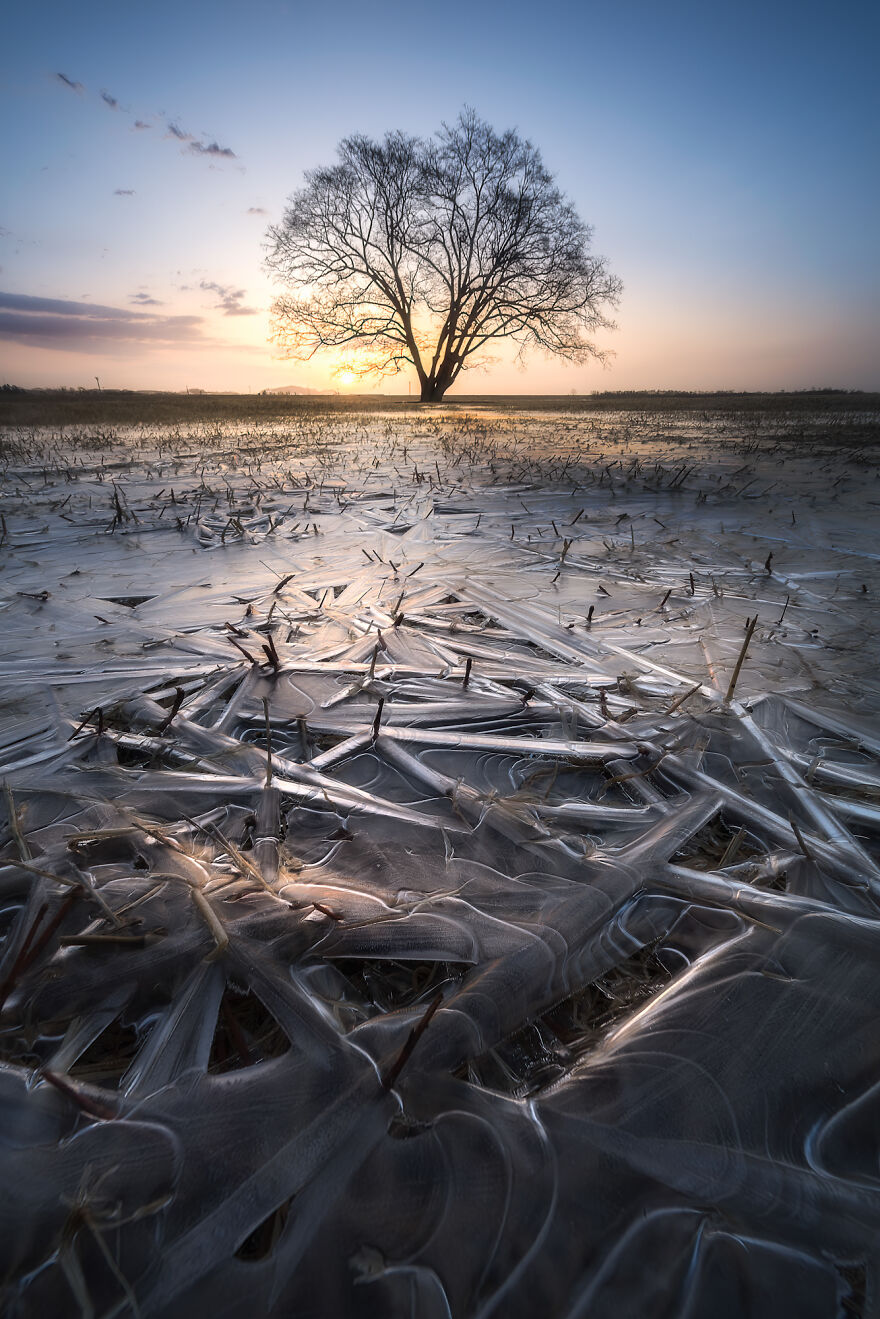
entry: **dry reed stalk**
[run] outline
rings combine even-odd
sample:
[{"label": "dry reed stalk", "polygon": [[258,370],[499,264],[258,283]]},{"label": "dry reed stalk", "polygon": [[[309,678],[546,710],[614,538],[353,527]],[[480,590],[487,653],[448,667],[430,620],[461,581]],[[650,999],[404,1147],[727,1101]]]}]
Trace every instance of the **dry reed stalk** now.
[{"label": "dry reed stalk", "polygon": [[748,621],[745,637],[724,699],[726,705],[731,702],[753,633],[757,624],[758,618],[757,614]]},{"label": "dry reed stalk", "polygon": [[8,783],[3,784],[9,824],[21,860],[26,861],[31,860],[31,853],[24,834],[21,829],[12,789]]},{"label": "dry reed stalk", "polygon": [[674,700],[664,713],[668,715],[680,708],[690,697],[700,691],[702,684],[698,683]]},{"label": "dry reed stalk", "polygon": [[412,1028],[404,1045],[396,1059],[381,1080],[384,1091],[390,1091],[413,1052],[415,1047],[443,1000],[443,993],[441,989],[433,997],[426,1011],[416,1025]]}]

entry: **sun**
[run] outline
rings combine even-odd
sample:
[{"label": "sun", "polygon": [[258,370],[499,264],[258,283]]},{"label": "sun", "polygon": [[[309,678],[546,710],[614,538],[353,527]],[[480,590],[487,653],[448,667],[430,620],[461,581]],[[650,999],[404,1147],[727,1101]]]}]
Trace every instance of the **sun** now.
[{"label": "sun", "polygon": [[335,378],[340,385],[345,386],[352,384],[356,379],[356,373],[349,368],[345,367],[340,369],[334,373]]}]

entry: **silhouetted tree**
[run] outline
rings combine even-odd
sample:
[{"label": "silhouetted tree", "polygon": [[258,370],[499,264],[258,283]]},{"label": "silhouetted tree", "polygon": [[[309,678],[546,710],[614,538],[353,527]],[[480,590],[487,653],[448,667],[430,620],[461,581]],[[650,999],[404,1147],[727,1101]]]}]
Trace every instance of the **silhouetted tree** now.
[{"label": "silhouetted tree", "polygon": [[499,135],[468,108],[452,127],[446,125],[429,141],[393,131],[379,143],[361,135],[345,138],[338,148],[339,163],[307,172],[305,186],[291,197],[281,224],[268,230],[268,267],[288,290],[273,304],[275,337],[288,356],[308,360],[321,348],[352,349],[356,371],[392,374],[411,363],[419,378],[422,401],[439,401],[465,368],[479,363],[494,340],[506,339],[575,362],[602,355],[588,336],[612,325],[602,310],[615,304],[622,288],[602,258],[589,253],[591,233],[544,166],[539,151],[512,130]]}]

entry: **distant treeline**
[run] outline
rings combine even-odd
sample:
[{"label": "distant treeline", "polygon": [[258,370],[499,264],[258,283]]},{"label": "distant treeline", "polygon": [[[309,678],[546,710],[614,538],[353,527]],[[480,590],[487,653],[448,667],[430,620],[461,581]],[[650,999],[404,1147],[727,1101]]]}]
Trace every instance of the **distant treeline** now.
[{"label": "distant treeline", "polygon": [[728,390],[701,391],[697,390],[640,390],[594,391],[586,397],[615,398],[644,397],[659,398],[672,397],[676,398],[689,397],[699,398],[748,397],[785,397],[805,395],[864,395],[865,391],[853,389],[844,389],[829,386],[795,390],[781,390],[768,394],[762,391]]}]

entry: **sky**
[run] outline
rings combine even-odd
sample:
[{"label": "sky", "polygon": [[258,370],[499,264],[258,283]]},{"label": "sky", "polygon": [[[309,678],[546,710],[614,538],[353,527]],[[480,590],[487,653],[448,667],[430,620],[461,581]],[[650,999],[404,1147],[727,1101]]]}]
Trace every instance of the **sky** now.
[{"label": "sky", "polygon": [[[252,391],[286,385],[353,390],[333,354],[302,363],[281,360],[270,339],[274,286],[264,267],[264,236],[309,168],[333,162],[337,141],[355,132],[379,137],[392,128],[427,136],[469,104],[498,129],[512,127],[531,140],[594,233],[594,245],[625,284],[614,331],[602,331],[596,345],[613,353],[606,364],[568,365],[534,354],[522,369],[503,351],[488,369],[462,374],[455,393],[580,393],[606,389],[880,389],[880,81],[876,76],[880,7],[872,1],[777,3],[772,0],[579,0],[450,0],[441,7],[405,3],[161,0],[143,4],[36,1],[5,10],[0,68],[0,380],[24,386],[65,386]],[[375,387],[406,394],[411,372]]]}]

